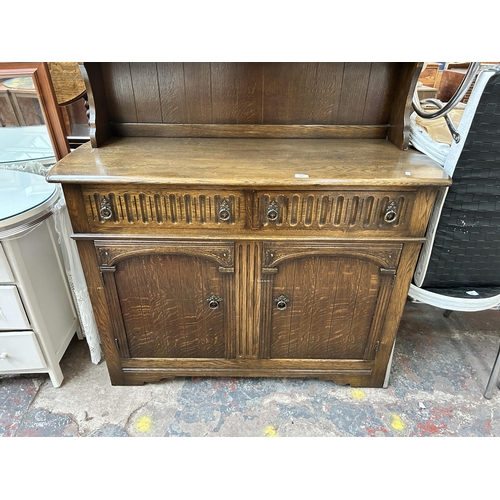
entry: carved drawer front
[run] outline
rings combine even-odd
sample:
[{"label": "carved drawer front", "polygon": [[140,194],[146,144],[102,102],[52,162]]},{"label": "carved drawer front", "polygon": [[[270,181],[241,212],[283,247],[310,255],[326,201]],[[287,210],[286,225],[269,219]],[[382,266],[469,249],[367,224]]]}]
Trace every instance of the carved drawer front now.
[{"label": "carved drawer front", "polygon": [[83,195],[87,214],[92,230],[96,232],[122,232],[123,228],[132,233],[146,233],[152,230],[191,229],[221,229],[229,227],[245,227],[244,197],[242,192],[235,191],[173,190],[143,186],[117,187],[83,186]]},{"label": "carved drawer front", "polygon": [[416,195],[415,191],[345,191],[323,191],[295,192],[291,191],[283,192],[277,191],[255,192],[253,198],[253,215],[252,228],[257,228],[274,230],[278,229],[287,230],[323,230],[331,232],[346,232],[385,231],[406,234],[410,229],[410,220]]}]

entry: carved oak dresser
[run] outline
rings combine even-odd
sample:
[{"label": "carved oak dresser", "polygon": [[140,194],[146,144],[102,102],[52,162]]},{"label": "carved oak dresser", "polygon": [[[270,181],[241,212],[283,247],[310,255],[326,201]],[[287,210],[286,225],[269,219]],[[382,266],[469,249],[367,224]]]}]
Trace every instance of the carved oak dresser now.
[{"label": "carved oak dresser", "polygon": [[178,376],[271,377],[315,377],[353,386],[383,387],[402,311],[437,190],[451,182],[435,162],[408,147],[408,130],[411,100],[422,65],[415,63],[86,63],[81,65],[88,93],[91,140],[57,163],[47,180],[62,183],[90,293],[111,380],[114,385],[140,384]]}]

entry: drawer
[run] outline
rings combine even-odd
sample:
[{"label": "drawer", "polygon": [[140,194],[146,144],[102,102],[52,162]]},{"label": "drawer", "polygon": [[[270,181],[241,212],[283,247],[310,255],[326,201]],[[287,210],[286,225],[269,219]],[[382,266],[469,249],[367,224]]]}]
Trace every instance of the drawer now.
[{"label": "drawer", "polygon": [[222,229],[232,227],[245,228],[245,197],[242,191],[219,190],[215,191],[206,190],[171,190],[140,185],[136,186],[113,188],[98,186],[84,186],[82,190],[87,215],[92,231],[100,233],[146,233],[168,231],[175,229]]},{"label": "drawer", "polygon": [[0,245],[0,283],[10,283],[14,282],[14,278],[8,262],[5,253],[1,244]]},{"label": "drawer", "polygon": [[41,350],[39,346],[38,342],[34,333],[30,331],[22,332],[0,332],[0,373],[12,371],[30,370],[43,369],[47,367]]},{"label": "drawer", "polygon": [[378,236],[382,232],[407,235],[410,231],[410,224],[416,196],[416,191],[369,191],[365,190],[355,191],[312,191],[308,192],[280,191],[264,191],[254,192],[252,203],[252,225],[253,229],[280,230],[325,231],[329,233],[351,233],[376,231]]},{"label": "drawer", "polygon": [[18,291],[16,285],[4,285],[0,287],[0,330],[25,330],[31,328],[27,317]]}]

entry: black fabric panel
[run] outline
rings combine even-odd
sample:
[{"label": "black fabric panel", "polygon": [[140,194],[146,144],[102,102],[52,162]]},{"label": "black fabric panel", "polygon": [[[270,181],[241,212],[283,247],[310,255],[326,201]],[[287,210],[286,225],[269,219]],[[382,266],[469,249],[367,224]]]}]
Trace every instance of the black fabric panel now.
[{"label": "black fabric panel", "polygon": [[438,225],[432,252],[422,288],[437,287],[453,288],[466,286],[473,287],[500,285],[500,74],[491,77],[484,90],[453,176],[453,183],[449,190]]}]

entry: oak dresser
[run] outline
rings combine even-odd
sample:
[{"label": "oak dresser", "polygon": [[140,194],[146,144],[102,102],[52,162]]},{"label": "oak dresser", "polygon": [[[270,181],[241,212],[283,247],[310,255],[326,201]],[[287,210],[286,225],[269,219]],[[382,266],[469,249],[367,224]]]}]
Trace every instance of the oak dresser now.
[{"label": "oak dresser", "polygon": [[178,376],[271,377],[315,377],[353,386],[382,387],[386,382],[392,351],[411,278],[438,188],[451,182],[439,166],[427,157],[407,147],[412,95],[422,66],[416,63],[85,63],[81,65],[88,93],[91,140],[57,163],[48,176],[48,181],[62,183],[89,289],[112,385],[140,384]]}]

